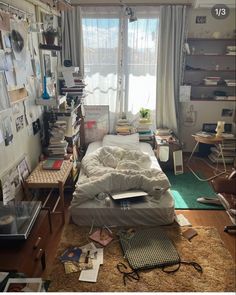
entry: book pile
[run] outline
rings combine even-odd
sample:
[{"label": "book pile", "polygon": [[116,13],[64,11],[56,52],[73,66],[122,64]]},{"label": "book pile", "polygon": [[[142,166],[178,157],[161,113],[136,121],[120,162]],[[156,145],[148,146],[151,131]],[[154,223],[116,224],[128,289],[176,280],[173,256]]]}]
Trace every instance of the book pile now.
[{"label": "book pile", "polygon": [[68,143],[65,139],[65,134],[67,125],[66,121],[58,120],[57,121],[51,124],[49,132],[50,135],[49,144],[47,148],[48,152],[48,156],[51,158],[64,159],[64,157],[67,153],[67,149]]},{"label": "book pile", "polygon": [[122,119],[118,119],[116,126],[116,133],[120,135],[127,135],[135,133],[135,129],[129,121],[125,118],[120,118]]},{"label": "book pile", "polygon": [[225,79],[224,81],[226,82],[227,86],[236,86],[236,80],[234,79]]},{"label": "book pile", "polygon": [[153,136],[153,133],[151,128],[152,124],[150,120],[142,119],[140,119],[139,122],[137,129],[138,134],[139,132],[139,137],[140,141],[143,141],[152,140]]},{"label": "book pile", "polygon": [[[225,138],[223,142],[222,147],[224,158],[226,164],[232,164],[234,161],[235,156],[236,158],[236,138],[232,135],[234,134],[224,135],[224,134],[221,136]],[[214,163],[223,163],[222,156],[221,158],[219,146],[215,146],[210,148],[211,152],[208,156],[210,160]]]},{"label": "book pile", "polygon": [[226,55],[236,55],[236,46],[227,46],[226,49]]},{"label": "book pile", "polygon": [[65,83],[65,80],[59,80],[59,82],[60,94],[63,95],[67,94],[69,96],[75,96],[79,98],[83,98],[85,95],[85,89],[86,85],[83,80],[82,77],[74,77],[74,86],[67,87]]},{"label": "book pile", "polygon": [[205,85],[209,86],[218,85],[218,84],[221,79],[221,77],[205,77],[207,78],[203,79]]}]

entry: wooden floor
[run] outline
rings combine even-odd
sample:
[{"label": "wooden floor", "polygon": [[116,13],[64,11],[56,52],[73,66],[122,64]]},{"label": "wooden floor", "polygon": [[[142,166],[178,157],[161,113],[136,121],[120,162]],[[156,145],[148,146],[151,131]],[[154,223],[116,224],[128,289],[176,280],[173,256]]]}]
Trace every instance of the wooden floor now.
[{"label": "wooden floor", "polygon": [[[226,212],[222,210],[176,210],[176,214],[182,213],[192,224],[194,226],[211,226],[217,228],[223,242],[224,242],[225,246],[230,252],[234,261],[236,262],[236,237],[235,233],[224,233],[224,226],[232,224]],[[50,266],[53,262],[58,244],[60,240],[61,235],[63,228],[60,224],[60,216],[58,215],[53,217],[54,232],[50,241],[50,246],[47,255],[47,267],[43,274],[43,277],[47,277],[47,276],[50,271]],[[203,173],[207,178],[212,174],[212,169],[208,167],[205,163],[199,160],[194,159],[192,166],[195,170]],[[71,200],[72,192],[68,192],[65,197],[66,217],[66,223],[68,223],[70,218],[68,211],[68,208]],[[232,172],[232,167],[228,167],[228,173]],[[185,171],[189,171],[188,170],[185,166]]]}]

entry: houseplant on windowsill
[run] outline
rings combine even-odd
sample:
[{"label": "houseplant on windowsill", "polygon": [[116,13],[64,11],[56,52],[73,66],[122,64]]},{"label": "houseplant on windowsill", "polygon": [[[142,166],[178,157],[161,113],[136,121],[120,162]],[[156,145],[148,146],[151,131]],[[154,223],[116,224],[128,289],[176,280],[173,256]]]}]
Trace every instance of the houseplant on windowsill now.
[{"label": "houseplant on windowsill", "polygon": [[150,121],[151,111],[150,109],[142,108],[141,108],[139,112],[140,116],[140,118],[139,122],[142,123],[149,123]]},{"label": "houseplant on windowsill", "polygon": [[58,35],[58,34],[57,30],[50,26],[51,27],[49,27],[44,31],[43,32],[44,42],[48,45],[54,45],[55,39]]}]

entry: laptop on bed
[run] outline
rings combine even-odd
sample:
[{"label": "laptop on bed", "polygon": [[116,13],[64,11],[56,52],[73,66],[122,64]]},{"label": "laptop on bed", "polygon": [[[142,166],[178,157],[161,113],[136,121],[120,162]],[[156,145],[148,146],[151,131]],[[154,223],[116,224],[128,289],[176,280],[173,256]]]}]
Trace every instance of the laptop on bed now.
[{"label": "laptop on bed", "polygon": [[140,190],[128,190],[130,191],[125,191],[117,193],[112,193],[111,196],[112,199],[117,201],[125,199],[131,199],[139,197],[143,197],[148,195],[149,194],[145,192]]}]

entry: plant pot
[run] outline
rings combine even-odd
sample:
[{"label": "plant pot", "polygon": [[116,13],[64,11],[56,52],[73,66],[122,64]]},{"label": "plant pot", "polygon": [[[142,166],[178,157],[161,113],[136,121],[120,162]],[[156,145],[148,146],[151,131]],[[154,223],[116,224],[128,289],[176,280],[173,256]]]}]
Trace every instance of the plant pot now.
[{"label": "plant pot", "polygon": [[54,45],[56,34],[54,33],[49,32],[45,32],[44,34],[43,32],[44,42],[48,45]]}]

